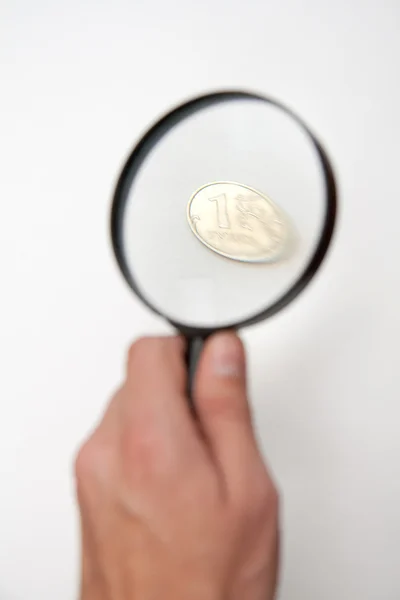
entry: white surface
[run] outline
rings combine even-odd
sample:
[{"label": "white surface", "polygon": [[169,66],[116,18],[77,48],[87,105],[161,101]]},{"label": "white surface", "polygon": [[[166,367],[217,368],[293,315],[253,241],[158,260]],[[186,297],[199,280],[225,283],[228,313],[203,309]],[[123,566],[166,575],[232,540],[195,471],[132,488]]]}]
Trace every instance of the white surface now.
[{"label": "white surface", "polygon": [[400,333],[399,138],[399,2],[319,1],[206,0],[193,6],[182,0],[158,3],[85,1],[55,2],[16,0],[4,3],[1,10],[0,237],[1,308],[0,317],[0,600],[69,600],[74,597],[78,574],[77,524],[70,474],[71,459],[81,438],[93,424],[121,376],[128,341],[140,333],[166,331],[164,326],[138,305],[121,280],[111,256],[107,227],[110,196],[115,176],[133,141],[158,114],[193,93],[214,87],[243,86],[270,93],[295,108],[323,137],[340,175],[342,213],[335,246],[320,276],[297,302],[277,318],[245,333],[250,350],[253,397],[262,443],[283,494],[284,555],[281,600],[399,600],[400,484],[399,470],[400,372],[397,362]]}]

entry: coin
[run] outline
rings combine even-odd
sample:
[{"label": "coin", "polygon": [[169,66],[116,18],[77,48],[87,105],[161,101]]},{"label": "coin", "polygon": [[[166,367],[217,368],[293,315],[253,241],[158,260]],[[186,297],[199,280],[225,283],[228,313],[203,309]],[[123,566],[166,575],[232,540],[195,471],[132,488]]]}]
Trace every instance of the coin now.
[{"label": "coin", "polygon": [[256,263],[263,262],[267,263],[274,262],[286,256],[289,247],[290,231],[288,220],[275,203],[262,193],[248,186],[239,183],[219,181],[204,185],[195,192],[189,200],[187,214],[189,224],[196,237],[206,246],[217,253],[233,260]]}]

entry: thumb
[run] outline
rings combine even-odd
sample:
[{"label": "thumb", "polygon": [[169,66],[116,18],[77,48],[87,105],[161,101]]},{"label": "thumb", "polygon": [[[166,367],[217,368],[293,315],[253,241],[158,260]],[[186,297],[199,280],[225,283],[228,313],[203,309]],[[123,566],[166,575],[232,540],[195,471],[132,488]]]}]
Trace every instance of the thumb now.
[{"label": "thumb", "polygon": [[231,332],[217,333],[207,340],[200,358],[194,386],[194,398],[197,415],[213,456],[226,474],[232,473],[239,474],[241,464],[247,463],[249,451],[253,453],[256,446],[251,420],[250,409],[246,389],[246,364],[244,346],[235,333]]}]

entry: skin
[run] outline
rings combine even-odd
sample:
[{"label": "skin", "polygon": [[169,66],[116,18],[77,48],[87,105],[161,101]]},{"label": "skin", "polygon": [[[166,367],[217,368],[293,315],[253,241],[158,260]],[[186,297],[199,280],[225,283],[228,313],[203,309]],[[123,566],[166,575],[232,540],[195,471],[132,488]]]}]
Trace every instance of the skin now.
[{"label": "skin", "polygon": [[242,344],[234,333],[221,333],[207,340],[199,363],[194,389],[196,416],[190,411],[185,390],[186,376],[183,339],[177,338],[146,338],[134,343],[129,352],[125,383],[112,399],[100,424],[79,451],[75,467],[82,533],[82,567],[81,600],[272,600],[275,596],[278,562],[278,495],[257,446],[246,392],[245,355]]}]

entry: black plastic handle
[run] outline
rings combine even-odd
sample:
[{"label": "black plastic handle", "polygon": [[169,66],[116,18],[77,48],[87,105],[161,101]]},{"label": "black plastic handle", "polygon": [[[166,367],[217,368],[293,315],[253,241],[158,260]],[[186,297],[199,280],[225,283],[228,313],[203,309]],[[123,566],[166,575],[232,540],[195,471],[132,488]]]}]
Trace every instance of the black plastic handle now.
[{"label": "black plastic handle", "polygon": [[195,408],[193,394],[193,389],[197,367],[204,344],[208,336],[204,337],[200,336],[194,337],[187,337],[186,359],[187,369],[187,394],[190,406],[195,412]]}]

